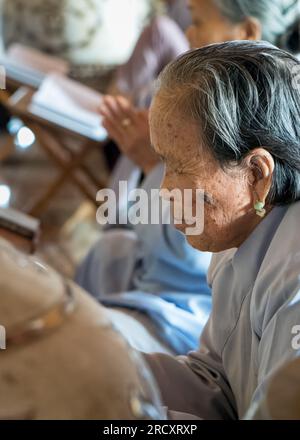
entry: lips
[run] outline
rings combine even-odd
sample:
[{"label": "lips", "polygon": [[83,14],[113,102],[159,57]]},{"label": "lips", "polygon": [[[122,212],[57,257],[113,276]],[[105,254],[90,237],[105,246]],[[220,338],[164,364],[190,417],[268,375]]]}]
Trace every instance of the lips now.
[{"label": "lips", "polygon": [[181,231],[185,231],[188,226],[184,224],[174,224],[175,228]]},{"label": "lips", "polygon": [[193,227],[196,223],[195,219],[191,219],[190,223],[189,220],[190,219],[178,219],[174,218],[174,223],[177,222],[177,224],[181,225],[185,225],[187,227]]},{"label": "lips", "polygon": [[174,218],[174,222],[178,222],[176,223],[181,224],[183,223],[183,219],[181,218],[182,219],[176,218]]}]

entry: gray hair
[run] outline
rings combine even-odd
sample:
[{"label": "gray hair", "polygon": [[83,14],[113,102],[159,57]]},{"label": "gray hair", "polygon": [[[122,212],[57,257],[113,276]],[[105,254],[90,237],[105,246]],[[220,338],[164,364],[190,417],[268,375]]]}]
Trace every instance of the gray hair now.
[{"label": "gray hair", "polygon": [[261,146],[268,150],[274,159],[275,167],[272,186],[268,200],[272,205],[280,205],[292,203],[300,199],[300,98],[299,83],[295,85],[295,73],[299,75],[300,62],[291,55],[265,42],[236,41],[212,45],[186,53],[167,66],[159,77],[156,93],[167,99],[168,109],[177,108],[184,116],[193,120],[199,125],[199,133],[205,145],[224,169],[235,166],[243,165],[244,160],[251,150]]},{"label": "gray hair", "polygon": [[296,53],[300,51],[300,21],[299,19],[300,9],[298,0],[214,0],[222,14],[233,22],[241,22],[247,17],[251,16],[256,18],[262,23],[262,29],[263,39],[283,49]]}]

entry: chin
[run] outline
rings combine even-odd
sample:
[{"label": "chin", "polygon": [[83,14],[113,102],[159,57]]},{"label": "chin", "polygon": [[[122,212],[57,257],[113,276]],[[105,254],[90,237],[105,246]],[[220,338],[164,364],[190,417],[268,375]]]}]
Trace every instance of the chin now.
[{"label": "chin", "polygon": [[202,236],[188,235],[186,235],[186,238],[189,244],[194,248],[200,251],[205,252],[211,252],[211,250],[212,244]]}]

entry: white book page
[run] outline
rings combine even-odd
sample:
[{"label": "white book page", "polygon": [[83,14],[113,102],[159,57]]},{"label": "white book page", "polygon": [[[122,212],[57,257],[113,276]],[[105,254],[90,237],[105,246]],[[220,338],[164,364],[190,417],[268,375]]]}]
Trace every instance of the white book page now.
[{"label": "white book page", "polygon": [[99,112],[99,108],[102,98],[101,94],[75,81],[59,75],[54,74],[48,76],[43,82],[39,90],[34,94],[30,111],[38,115],[68,128],[76,132],[82,133],[86,136],[103,140],[106,136],[106,132],[102,125],[102,118]]}]

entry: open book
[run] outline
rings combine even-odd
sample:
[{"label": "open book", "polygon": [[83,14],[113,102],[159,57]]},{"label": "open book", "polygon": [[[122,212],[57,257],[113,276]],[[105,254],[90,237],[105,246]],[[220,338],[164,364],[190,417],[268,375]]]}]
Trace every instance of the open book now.
[{"label": "open book", "polygon": [[18,83],[36,88],[38,88],[48,74],[55,73],[66,75],[70,72],[70,67],[69,63],[57,57],[46,54],[35,49],[20,45],[21,44],[12,44],[9,48],[5,55],[0,61],[1,65],[6,69],[6,74],[8,78]]},{"label": "open book", "polygon": [[96,141],[102,141],[106,139],[107,133],[102,124],[102,118],[99,113],[99,107],[102,99],[102,95],[94,90],[68,78],[57,74],[53,74],[46,77],[39,89],[33,96],[29,111],[39,117],[79,134]]}]

